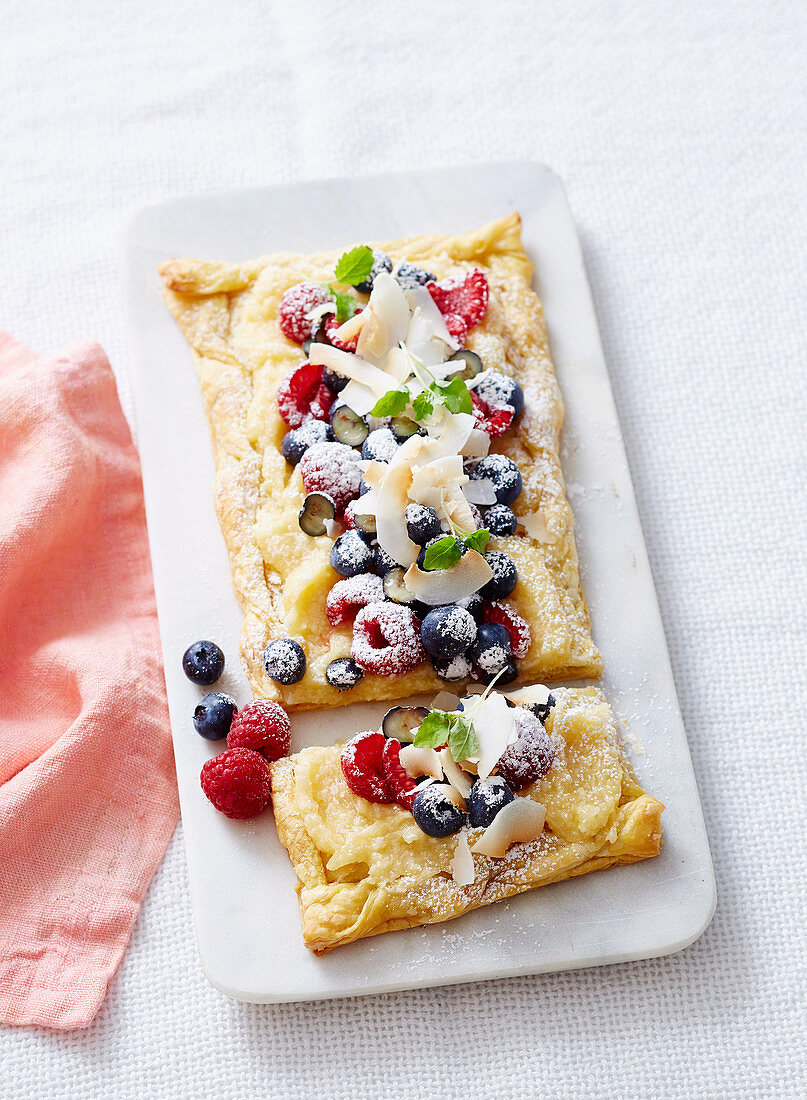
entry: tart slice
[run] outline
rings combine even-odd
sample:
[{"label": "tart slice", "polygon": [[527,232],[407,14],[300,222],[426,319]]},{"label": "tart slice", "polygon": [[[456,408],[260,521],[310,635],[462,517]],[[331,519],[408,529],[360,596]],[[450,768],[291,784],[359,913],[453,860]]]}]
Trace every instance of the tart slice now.
[{"label": "tart slice", "polygon": [[[392,708],[381,730],[361,733],[342,746],[308,748],[271,764],[272,795],[278,834],[296,871],[304,944],[318,955],[363,937],[445,920],[542,885],[659,854],[662,804],[642,790],[622,748],[614,716],[600,690],[536,688],[466,697],[454,711]],[[384,733],[414,737],[412,745]]]},{"label": "tart slice", "polygon": [[216,508],[229,553],[234,586],[244,611],[241,651],[253,690],[293,709],[402,697],[452,683],[597,677],[601,668],[580,583],[573,525],[559,460],[562,402],[550,359],[541,305],[530,286],[532,267],[521,244],[519,216],[515,214],[463,236],[431,236],[314,255],[284,253],[243,264],[174,259],[161,266],[166,301],[193,350],[216,456]]}]

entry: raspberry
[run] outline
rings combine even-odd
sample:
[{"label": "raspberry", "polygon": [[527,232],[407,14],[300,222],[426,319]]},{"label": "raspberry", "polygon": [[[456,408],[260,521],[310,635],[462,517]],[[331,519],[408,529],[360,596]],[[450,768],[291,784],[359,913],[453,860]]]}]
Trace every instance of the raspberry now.
[{"label": "raspberry", "polygon": [[525,657],[530,647],[531,641],[531,632],[528,624],[509,604],[498,601],[485,601],[483,603],[483,621],[503,625],[507,630],[511,640],[513,655],[518,658]]},{"label": "raspberry", "polygon": [[214,807],[230,818],[239,819],[252,817],[263,811],[269,802],[271,795],[271,773],[267,762],[259,753],[244,747],[231,748],[204,763],[200,776],[202,790]]},{"label": "raspberry", "polygon": [[326,599],[326,612],[330,625],[335,626],[353,617],[359,609],[370,603],[384,601],[383,584],[381,578],[374,574],[363,573],[338,581],[330,590]]},{"label": "raspberry", "polygon": [[382,756],[385,745],[385,739],[382,733],[371,731],[357,734],[345,744],[342,750],[340,760],[342,771],[348,786],[354,793],[371,802],[385,804],[395,801],[393,795],[389,789],[383,776]]},{"label": "raspberry", "polygon": [[523,707],[516,707],[513,712],[516,720],[517,740],[510,744],[498,761],[496,770],[516,791],[539,779],[549,771],[554,759],[554,748],[550,739],[539,719]]},{"label": "raspberry", "polygon": [[449,334],[461,343],[463,343],[467,334],[468,327],[462,316],[454,312],[450,312],[442,316]]},{"label": "raspberry", "polygon": [[278,310],[278,321],[282,332],[290,339],[300,344],[311,335],[312,322],[310,312],[332,299],[331,293],[318,284],[311,282],[302,282],[286,290],[281,299]]},{"label": "raspberry", "polygon": [[471,395],[475,427],[486,432],[491,439],[501,436],[511,425],[514,419],[514,409],[508,405],[497,407],[490,405],[481,398],[473,389]]},{"label": "raspberry", "polygon": [[[452,332],[451,324],[457,326],[454,317],[458,317],[464,324],[466,329],[471,329],[483,319],[487,311],[489,294],[488,282],[483,272],[474,268],[461,279],[457,277],[428,284],[428,289],[443,315],[450,332],[460,338],[460,334]],[[452,320],[449,325],[449,316]]]},{"label": "raspberry", "polygon": [[411,811],[417,788],[415,781],[408,775],[400,761],[401,744],[395,737],[386,740],[382,753],[382,772],[388,789],[393,796],[398,805],[407,810]]},{"label": "raspberry", "polygon": [[[338,349],[348,352],[355,352],[358,340],[358,333],[351,341],[341,341],[333,335],[340,326],[335,314],[328,314],[324,320],[325,333],[330,343]],[[361,308],[355,312],[362,313]]]},{"label": "raspberry", "polygon": [[260,753],[269,761],[274,761],[288,754],[290,746],[290,724],[287,714],[276,702],[262,699],[257,699],[242,708],[234,719],[227,737],[228,748],[244,747]]},{"label": "raspberry", "polygon": [[355,618],[351,654],[358,665],[366,671],[386,676],[406,673],[426,659],[426,652],[422,644],[417,620],[412,610],[407,606],[390,602],[373,602],[362,608]]},{"label": "raspberry", "polygon": [[337,510],[337,517],[341,515],[348,503],[359,496],[361,484],[360,453],[343,443],[321,442],[310,447],[303,456],[299,464],[306,493],[316,492],[326,492],[333,500]]},{"label": "raspberry", "polygon": [[335,399],[335,394],[323,383],[323,367],[305,362],[281,382],[277,394],[277,404],[281,418],[292,429],[298,428],[305,422],[311,420],[328,420],[331,407]]}]

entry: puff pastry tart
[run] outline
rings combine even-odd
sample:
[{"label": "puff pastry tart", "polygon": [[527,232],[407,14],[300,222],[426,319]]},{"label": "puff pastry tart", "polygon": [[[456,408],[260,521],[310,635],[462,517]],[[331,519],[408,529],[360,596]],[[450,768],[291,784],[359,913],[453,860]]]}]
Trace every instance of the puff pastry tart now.
[{"label": "puff pastry tart", "polygon": [[[271,764],[272,793],[278,833],[296,872],[304,944],[318,955],[366,936],[447,920],[524,891],[593,871],[654,856],[660,851],[662,804],[642,790],[624,753],[612,711],[598,689],[528,689],[512,692],[509,702],[495,691],[481,699],[465,698],[463,712],[429,712],[415,732],[415,745],[406,745],[378,730],[360,734],[342,746],[309,748]],[[401,708],[387,714],[400,729]],[[434,748],[447,735],[447,747]]]},{"label": "puff pastry tart", "polygon": [[193,351],[216,458],[215,502],[243,612],[242,655],[255,694],[305,709],[412,695],[451,681],[565,679],[598,676],[601,667],[579,578],[573,523],[558,456],[563,405],[551,363],[541,305],[530,285],[532,268],[521,243],[519,216],[514,214],[462,236],[426,236],[314,255],[283,253],[240,264],[173,259],[160,267],[166,301]]}]

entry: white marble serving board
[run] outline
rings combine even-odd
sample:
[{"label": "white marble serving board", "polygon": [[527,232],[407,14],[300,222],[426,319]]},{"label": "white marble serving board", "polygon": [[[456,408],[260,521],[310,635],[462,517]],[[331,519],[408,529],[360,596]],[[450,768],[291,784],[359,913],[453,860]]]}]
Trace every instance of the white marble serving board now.
[{"label": "white marble serving board", "polygon": [[[137,424],[196,933],[205,974],[214,986],[229,996],[258,1003],[318,999],[558,970],[662,955],[684,948],[704,932],[715,906],[715,888],[709,848],[635,500],[576,232],[561,183],[546,166],[517,162],[290,185],[172,200],[140,210],[126,227],[124,268]],[[237,261],[284,249],[309,251],[428,232],[462,232],[517,209],[523,216],[525,245],[536,266],[536,288],[544,303],[555,364],[567,407],[562,460],[576,520],[582,575],[605,668],[604,689],[625,727],[640,781],[665,803],[663,852],[659,858],[547,887],[442,924],[375,937],[315,958],[302,944],[293,870],[277,839],[271,812],[251,822],[230,822],[204,800],[197,777],[204,761],[222,749],[196,736],[190,720],[201,691],[184,678],[179,661],[186,646],[198,638],[215,638],[227,654],[228,668],[219,686],[243,703],[252,697],[237,658],[241,615],[231,587],[227,557],[212,505],[213,462],[206,423],[189,350],[161,298],[156,264],[171,256],[192,256]],[[358,705],[293,718],[293,749],[373,727],[387,705]]]}]

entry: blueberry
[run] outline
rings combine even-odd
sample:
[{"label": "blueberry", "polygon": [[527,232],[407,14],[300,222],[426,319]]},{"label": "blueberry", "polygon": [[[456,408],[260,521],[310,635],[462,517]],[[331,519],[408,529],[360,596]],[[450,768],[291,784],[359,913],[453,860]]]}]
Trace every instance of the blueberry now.
[{"label": "blueberry", "polygon": [[401,566],[396,566],[383,575],[383,588],[386,598],[393,602],[410,605],[414,600],[414,595],[406,585],[404,579],[405,571]]},{"label": "blueberry", "polygon": [[472,595],[456,601],[457,606],[461,607],[469,612],[478,624],[481,620],[483,609],[483,602],[482,598],[477,592]]},{"label": "blueberry", "polygon": [[371,431],[365,440],[362,449],[362,458],[370,461],[374,460],[389,463],[394,456],[399,446],[391,430],[387,426]]},{"label": "blueberry", "polygon": [[213,641],[202,640],[194,643],[185,651],[182,660],[183,671],[188,678],[196,684],[210,685],[219,679],[223,672],[225,664],[225,658],[221,649]]},{"label": "blueberry", "polygon": [[379,545],[375,545],[373,552],[373,571],[383,578],[389,571],[398,568],[398,563]]},{"label": "blueberry", "polygon": [[360,481],[359,491],[359,495],[362,496],[371,490],[371,486],[361,478]]},{"label": "blueberry", "polygon": [[393,435],[397,442],[401,443],[415,434],[425,434],[425,429],[422,429],[415,420],[405,415],[400,415],[391,418],[389,427]]},{"label": "blueberry", "polygon": [[383,271],[391,273],[393,264],[391,259],[384,251],[373,249],[373,262],[371,270],[366,280],[356,284],[356,289],[362,293],[369,294],[371,293],[375,278]]},{"label": "blueberry", "polygon": [[446,376],[448,382],[457,378],[467,381],[479,374],[483,368],[482,361],[478,354],[467,349],[460,349],[451,356],[448,362],[457,364],[457,368],[450,374]]},{"label": "blueberry", "polygon": [[337,688],[340,692],[349,690],[356,686],[363,676],[363,671],[351,657],[336,658],[328,664],[326,671],[326,679],[329,684]]},{"label": "blueberry", "polygon": [[508,405],[513,408],[515,419],[523,413],[525,403],[523,391],[519,384],[513,379],[503,373],[493,370],[489,370],[475,387],[477,393],[489,406],[498,407]]},{"label": "blueberry", "polygon": [[518,579],[517,569],[512,559],[502,552],[493,550],[487,552],[484,556],[493,571],[493,577],[480,589],[480,593],[483,598],[491,600],[498,600],[510,595],[516,586]]},{"label": "blueberry", "polygon": [[517,526],[517,520],[513,511],[506,504],[496,504],[485,511],[483,524],[490,532],[491,536],[498,537],[506,537],[515,534]]},{"label": "blueberry", "polygon": [[309,420],[299,428],[287,432],[282,441],[280,447],[281,454],[291,466],[296,466],[308,448],[318,442],[331,441],[333,437],[329,424],[320,420]]},{"label": "blueberry", "polygon": [[458,681],[470,679],[472,672],[472,665],[465,654],[461,654],[448,661],[444,661],[437,658],[432,659],[433,668],[436,675],[445,681]]},{"label": "blueberry", "polygon": [[440,521],[436,511],[430,507],[414,503],[407,506],[405,512],[405,521],[409,538],[418,545],[422,546],[442,533]]},{"label": "blueberry", "polygon": [[454,605],[436,607],[425,616],[421,628],[421,639],[426,649],[432,656],[446,662],[467,651],[476,638],[477,630],[476,624],[469,612]]},{"label": "blueberry", "polygon": [[425,286],[427,283],[436,281],[436,276],[429,271],[419,268],[404,259],[399,263],[394,277],[405,290],[417,286]]},{"label": "blueberry", "polygon": [[412,742],[418,728],[429,714],[428,708],[416,706],[402,706],[398,705],[389,709],[385,714],[382,721],[382,732],[386,738],[395,738],[403,744]]},{"label": "blueberry", "polygon": [[419,791],[414,800],[412,811],[415,821],[422,831],[432,837],[446,837],[459,831],[467,822],[467,815],[448,797],[446,784],[432,784]]},{"label": "blueberry", "polygon": [[221,740],[227,736],[234,717],[238,709],[234,699],[225,694],[216,692],[205,695],[195,708],[193,718],[193,723],[197,733],[208,740],[215,741]]},{"label": "blueberry", "polygon": [[470,475],[471,480],[488,479],[492,484],[497,503],[509,505],[515,501],[522,491],[523,485],[522,478],[517,466],[512,460],[501,454],[495,453],[482,458],[471,470]]},{"label": "blueberry", "polygon": [[286,685],[296,683],[304,676],[306,668],[306,657],[301,645],[291,638],[281,638],[269,643],[263,651],[263,663],[266,672],[271,679],[278,683]]},{"label": "blueberry", "polygon": [[516,663],[512,657],[496,672],[486,672],[480,669],[479,676],[482,683],[489,684],[495,679],[497,687],[506,685],[517,679],[518,675],[518,668]]},{"label": "blueberry", "polygon": [[504,779],[498,776],[494,776],[484,779],[479,779],[474,783],[467,801],[471,827],[487,828],[492,822],[500,810],[506,805],[514,800],[515,794]]},{"label": "blueberry", "polygon": [[368,436],[369,430],[365,419],[347,405],[343,404],[333,408],[330,415],[330,423],[333,434],[337,441],[352,447],[361,446]]},{"label": "blueberry", "polygon": [[468,651],[468,657],[481,673],[494,675],[503,669],[512,656],[512,645],[510,636],[507,630],[503,625],[495,623],[481,623],[477,629],[476,639]]},{"label": "blueberry", "polygon": [[354,530],[348,530],[336,539],[330,551],[330,563],[336,572],[345,577],[351,577],[369,571],[374,561],[374,553],[360,533]]},{"label": "blueberry", "polygon": [[335,502],[329,494],[322,492],[311,492],[304,497],[303,507],[298,514],[299,525],[303,532],[312,537],[318,537],[326,533],[326,522],[334,519],[336,512]]}]

